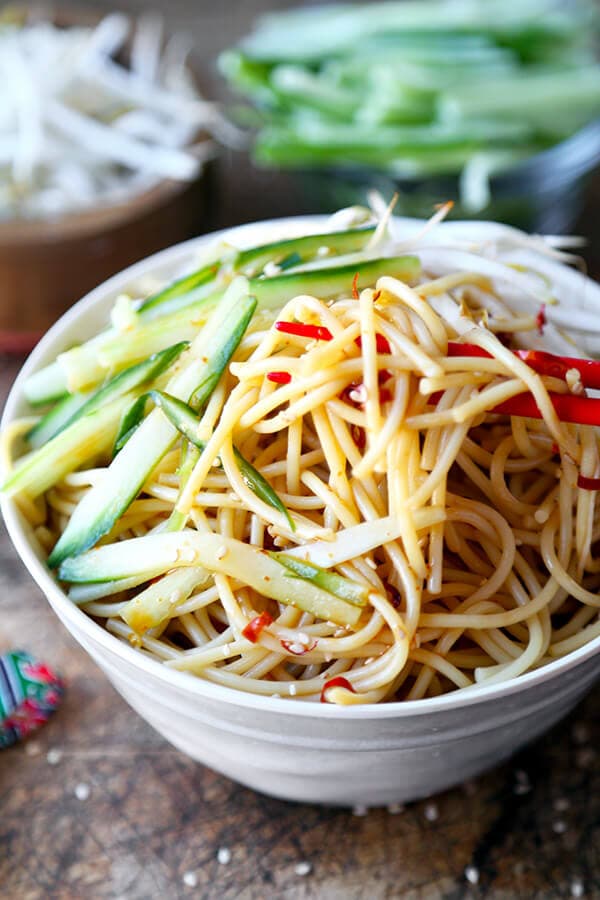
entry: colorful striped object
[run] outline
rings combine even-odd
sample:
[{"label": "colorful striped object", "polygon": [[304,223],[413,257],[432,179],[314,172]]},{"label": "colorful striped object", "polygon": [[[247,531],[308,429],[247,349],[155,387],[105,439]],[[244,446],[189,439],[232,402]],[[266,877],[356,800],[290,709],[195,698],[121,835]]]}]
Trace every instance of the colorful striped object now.
[{"label": "colorful striped object", "polygon": [[48,667],[43,663],[38,662],[28,653],[21,651],[12,651],[0,657],[0,749],[5,748],[26,737],[48,720],[59,704],[64,690],[62,680]]}]

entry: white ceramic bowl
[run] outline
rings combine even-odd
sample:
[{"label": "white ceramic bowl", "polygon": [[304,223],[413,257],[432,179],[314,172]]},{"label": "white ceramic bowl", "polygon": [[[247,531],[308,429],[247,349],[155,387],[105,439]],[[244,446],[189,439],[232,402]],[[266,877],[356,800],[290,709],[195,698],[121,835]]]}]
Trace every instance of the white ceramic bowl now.
[{"label": "white ceramic bowl", "polygon": [[[540,735],[569,712],[600,674],[600,639],[543,668],[501,685],[480,686],[434,698],[411,702],[345,708],[257,696],[238,692],[165,668],[111,635],[70,602],[44,565],[42,554],[12,501],[2,501],[2,513],[16,549],[66,628],[94,659],[126,701],[176,747],[193,758],[254,789],[286,799],[336,805],[380,805],[426,797],[467,779],[497,764]],[[6,403],[3,426],[24,412],[23,385],[26,378],[68,346],[93,334],[106,320],[108,310],[115,296],[147,273],[167,278],[181,267],[211,235],[166,250],[112,278],[76,305],[51,329],[26,362]],[[241,227],[230,233],[235,240],[249,245],[311,228],[318,231],[324,220],[318,218],[290,219]],[[488,223],[442,225],[464,235],[497,237],[498,226]],[[565,279],[564,270],[550,262],[558,280]],[[585,282],[585,291],[600,292],[591,282]]]}]

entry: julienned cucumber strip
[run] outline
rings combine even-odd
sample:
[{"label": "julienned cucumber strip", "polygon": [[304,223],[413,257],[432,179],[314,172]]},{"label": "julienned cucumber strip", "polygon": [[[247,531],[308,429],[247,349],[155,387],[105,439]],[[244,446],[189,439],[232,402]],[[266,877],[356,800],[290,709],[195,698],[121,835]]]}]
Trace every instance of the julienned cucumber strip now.
[{"label": "julienned cucumber strip", "polygon": [[[36,402],[45,402],[44,392],[46,380],[50,382],[53,394],[86,388],[101,381],[108,370],[118,370],[177,341],[193,339],[222,296],[224,291],[218,290],[168,314],[142,324],[125,334],[107,332],[82,345],[60,355],[59,361],[33,375],[26,384],[27,399],[36,398]],[[351,291],[353,276],[359,272],[358,289],[374,284],[378,277],[386,274],[410,280],[418,275],[420,268],[418,257],[402,256],[367,260],[339,266],[331,265],[298,272],[287,271],[269,278],[251,278],[249,291],[257,298],[259,309],[277,309],[300,293],[311,293],[321,299]]]},{"label": "julienned cucumber strip", "polygon": [[[149,393],[155,403],[184,437],[201,451],[206,443],[198,438],[198,431],[199,419],[189,405],[163,392],[153,390]],[[295,525],[286,507],[276,492],[258,470],[247,461],[235,446],[233,452],[240,472],[245,483],[259,498],[285,516],[291,529],[295,531]]]},{"label": "julienned cucumber strip", "polygon": [[[77,506],[65,531],[50,555],[48,562],[53,568],[58,565],[67,557],[79,554],[91,547],[108,531],[137,495],[155,467],[177,438],[179,433],[159,409],[154,409],[135,432],[109,466],[100,485],[91,489]],[[209,388],[202,402],[206,401],[245,332],[256,307],[256,300],[247,294],[248,281],[240,277],[232,283],[212,316],[190,349],[191,362],[168,383],[168,391],[180,399],[188,399],[200,383],[206,383]]]},{"label": "julienned cucumber strip", "polygon": [[175,281],[160,291],[145,299],[137,310],[141,320],[146,321],[174,310],[183,305],[188,305],[201,297],[210,289],[208,286],[213,282],[220,267],[221,262],[214,262],[203,267],[189,275]]},{"label": "julienned cucumber strip", "polygon": [[112,456],[114,458],[132,436],[144,419],[148,396],[146,393],[137,398],[131,406],[125,413],[121,421],[113,449]]},{"label": "julienned cucumber strip", "polygon": [[91,392],[82,392],[74,394],[67,394],[54,405],[26,435],[26,439],[31,449],[37,449],[41,447],[62,430],[70,423],[73,417],[87,402],[91,396]]},{"label": "julienned cucumber strip", "polygon": [[213,573],[225,574],[251,587],[262,595],[293,606],[324,620],[352,627],[358,623],[362,610],[324,590],[313,582],[302,578],[290,578],[289,570],[263,550],[222,535],[185,531],[174,534],[156,534],[115,543],[97,548],[76,558],[65,559],[60,567],[59,576],[63,581],[72,583],[109,581],[136,575],[161,566],[165,572],[178,567],[201,566]]},{"label": "julienned cucumber strip", "polygon": [[349,263],[339,266],[327,266],[299,271],[287,271],[269,278],[250,279],[250,289],[257,298],[259,307],[265,309],[277,309],[299,294],[308,294],[323,299],[336,296],[345,292],[352,292],[354,276],[358,275],[356,286],[359,291],[374,284],[379,278],[385,275],[410,280],[416,278],[420,270],[419,257],[403,255],[398,257],[378,258]]},{"label": "julienned cucumber strip", "polygon": [[236,269],[244,274],[256,276],[269,261],[279,265],[281,261],[293,254],[298,254],[302,261],[308,256],[313,256],[322,248],[326,248],[333,254],[346,253],[359,250],[364,248],[376,230],[374,226],[347,230],[347,231],[323,233],[278,241],[240,251],[235,262]]},{"label": "julienned cucumber strip", "polygon": [[123,412],[131,402],[133,396],[129,394],[118,398],[87,416],[80,419],[42,447],[22,459],[0,488],[2,492],[9,496],[24,493],[33,498],[47,490],[68,473],[75,470],[90,459],[105,452],[112,444]]},{"label": "julienned cucumber strip", "polygon": [[295,576],[308,580],[338,597],[357,606],[363,607],[367,604],[369,591],[368,587],[332,572],[323,569],[313,564],[308,563],[280,552],[270,552],[270,556],[279,562]]},{"label": "julienned cucumber strip", "polygon": [[210,573],[201,566],[178,569],[166,575],[130,600],[120,612],[121,618],[138,634],[143,634],[151,628],[158,626],[167,618],[177,614],[177,606],[187,599],[194,590],[208,581],[211,577]]},{"label": "julienned cucumber strip", "polygon": [[24,386],[24,393],[29,404],[33,407],[44,406],[61,400],[69,393],[64,372],[57,360],[32,375],[27,380]]},{"label": "julienned cucumber strip", "polygon": [[[189,345],[186,341],[180,343],[154,354],[147,359],[126,369],[114,377],[105,385],[91,395],[83,396],[82,402],[74,403],[81,399],[82,395],[72,395],[73,409],[70,416],[63,422],[57,421],[53,410],[39,422],[29,434],[28,439],[32,447],[40,446],[80,418],[89,414],[107,402],[132,390],[144,383],[152,381],[168,368]],[[68,407],[68,398],[61,404],[61,408]]]}]

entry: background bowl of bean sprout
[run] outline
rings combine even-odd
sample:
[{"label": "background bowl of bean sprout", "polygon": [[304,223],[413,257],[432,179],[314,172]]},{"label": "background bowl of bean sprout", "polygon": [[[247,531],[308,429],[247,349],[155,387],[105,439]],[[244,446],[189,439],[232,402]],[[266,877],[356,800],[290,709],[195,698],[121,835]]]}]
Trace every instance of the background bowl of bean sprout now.
[{"label": "background bowl of bean sprout", "polygon": [[200,232],[206,210],[207,180],[216,145],[212,138],[232,137],[215,106],[202,99],[189,57],[192,48],[188,36],[166,34],[159,16],[145,15],[134,21],[119,13],[102,17],[64,11],[53,15],[6,11],[0,21],[0,173],[0,350],[20,352],[27,351],[70,304],[115,272],[156,251]]}]

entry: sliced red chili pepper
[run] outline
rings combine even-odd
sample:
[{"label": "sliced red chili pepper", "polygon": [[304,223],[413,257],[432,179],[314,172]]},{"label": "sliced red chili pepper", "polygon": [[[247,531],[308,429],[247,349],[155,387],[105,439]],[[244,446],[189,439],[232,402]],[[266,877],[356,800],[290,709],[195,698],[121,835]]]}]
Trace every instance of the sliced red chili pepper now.
[{"label": "sliced red chili pepper", "polygon": [[356,272],[353,279],[352,284],[352,295],[354,299],[358,300],[359,298],[358,282],[359,276],[359,272]]},{"label": "sliced red chili pepper", "polygon": [[365,430],[361,427],[357,425],[353,424],[351,427],[351,435],[355,444],[360,451],[364,450],[366,446],[366,435]]},{"label": "sliced red chili pepper", "polygon": [[265,611],[252,619],[245,627],[242,631],[242,636],[253,643],[257,642],[263,629],[273,623],[273,618],[269,613]]},{"label": "sliced red chili pepper", "polygon": [[381,404],[389,402],[393,399],[392,393],[389,389],[384,387],[385,388],[380,388],[379,393],[379,399]]},{"label": "sliced red chili pepper", "polygon": [[337,687],[341,687],[356,695],[356,691],[348,680],[342,676],[337,676],[325,682],[321,691],[320,702],[325,703],[329,702],[326,696],[327,691],[331,688]]},{"label": "sliced red chili pepper", "polygon": [[273,371],[268,373],[267,374],[267,379],[271,382],[284,385],[290,383],[292,379],[291,373],[284,371]]},{"label": "sliced red chili pepper", "polygon": [[290,641],[283,639],[280,642],[283,648],[288,652],[296,656],[301,656],[313,650],[317,645],[317,641],[315,640],[309,645],[307,646],[298,641]]},{"label": "sliced red chili pepper", "polygon": [[600,478],[595,478],[584,476],[579,473],[577,481],[577,486],[583,489],[592,491],[596,491],[600,490]]},{"label": "sliced red chili pepper", "polygon": [[[376,342],[376,349],[378,353],[383,354],[388,354],[392,351],[389,343],[385,336],[377,332],[375,336]],[[355,342],[359,348],[362,348],[362,337],[358,336],[355,340]]]},{"label": "sliced red chili pepper", "polygon": [[545,312],[546,305],[542,303],[536,317],[536,324],[539,334],[543,335],[547,320]]},{"label": "sliced red chili pepper", "polygon": [[517,355],[538,374],[542,375],[555,377],[564,380],[568,371],[571,367],[560,358],[543,351],[528,350],[517,351]]},{"label": "sliced red chili pepper", "polygon": [[282,321],[275,321],[275,328],[282,333],[319,340],[327,341],[332,340],[332,334],[327,328],[323,326],[301,323]]}]

